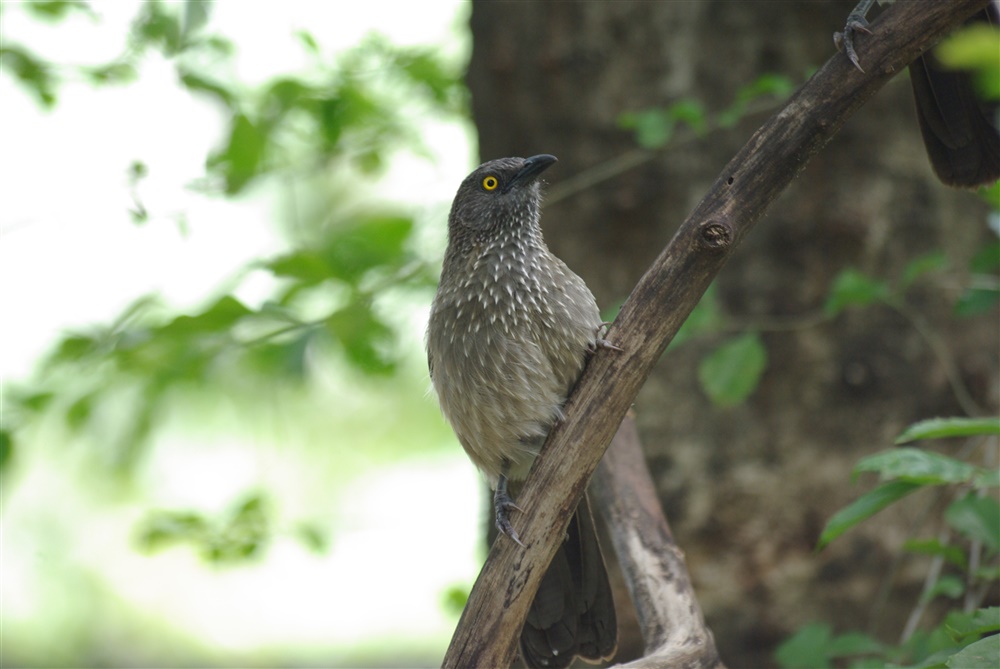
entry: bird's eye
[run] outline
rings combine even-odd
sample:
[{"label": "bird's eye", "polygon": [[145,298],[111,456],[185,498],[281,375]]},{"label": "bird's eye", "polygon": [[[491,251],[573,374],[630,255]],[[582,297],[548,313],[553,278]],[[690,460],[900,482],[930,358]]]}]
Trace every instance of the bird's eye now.
[{"label": "bird's eye", "polygon": [[496,189],[499,184],[498,180],[495,176],[489,175],[484,178],[482,182],[482,187],[487,191],[492,191]]}]

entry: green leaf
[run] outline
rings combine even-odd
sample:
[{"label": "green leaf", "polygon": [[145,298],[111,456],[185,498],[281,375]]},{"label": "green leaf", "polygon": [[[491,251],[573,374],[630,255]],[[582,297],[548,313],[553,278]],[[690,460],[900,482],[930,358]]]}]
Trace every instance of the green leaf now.
[{"label": "green leaf", "polygon": [[966,647],[953,655],[946,663],[950,669],[997,669],[997,659],[1000,655],[1000,635],[993,635],[980,640]]},{"label": "green leaf", "polygon": [[808,624],[799,629],[794,635],[785,641],[776,649],[775,656],[781,669],[827,669],[832,667],[828,654],[828,650],[832,635],[832,631],[829,625],[823,624]]},{"label": "green leaf", "polygon": [[366,372],[372,374],[387,374],[395,369],[395,362],[391,356],[391,346],[393,342],[393,330],[374,315],[369,305],[355,302],[326,318],[327,329],[342,346],[349,362]]},{"label": "green leaf", "polygon": [[446,106],[452,102],[460,88],[460,79],[432,52],[425,50],[410,50],[401,55],[399,61],[400,69],[415,83],[419,85],[439,104]]},{"label": "green leaf", "polygon": [[400,216],[374,216],[367,219],[336,226],[319,249],[304,249],[291,252],[265,263],[265,267],[277,276],[296,280],[308,286],[332,279],[339,280],[355,286],[371,271],[380,269],[385,272],[393,272],[410,259],[406,247],[413,230],[413,219]]},{"label": "green leaf", "polygon": [[11,433],[7,429],[0,428],[0,476],[5,472],[13,460],[14,448],[14,441]]},{"label": "green leaf", "polygon": [[701,102],[694,98],[680,100],[674,103],[667,108],[667,112],[674,121],[688,125],[698,137],[703,137],[707,130],[707,115]]},{"label": "green leaf", "polygon": [[731,127],[744,117],[750,103],[756,99],[772,95],[777,101],[786,98],[795,90],[796,85],[790,78],[779,75],[766,74],[739,90],[732,105],[718,114],[715,121],[722,127]]},{"label": "green leaf", "polygon": [[322,554],[326,552],[330,544],[329,538],[325,529],[317,524],[307,523],[299,523],[295,529],[295,533],[299,540],[312,552],[318,554]]},{"label": "green leaf", "polygon": [[868,635],[858,632],[850,632],[835,637],[830,643],[828,647],[828,654],[830,658],[845,657],[849,657],[867,654],[878,653],[883,650],[883,644]]},{"label": "green leaf", "polygon": [[228,521],[220,531],[210,537],[203,550],[203,554],[212,562],[240,562],[258,556],[270,538],[270,514],[267,500],[259,494],[251,494],[235,508]]},{"label": "green leaf", "polygon": [[468,602],[469,590],[468,586],[455,585],[446,589],[443,598],[443,605],[445,609],[450,615],[457,616],[461,614]]},{"label": "green leaf", "polygon": [[228,295],[221,298],[207,309],[194,316],[181,315],[159,329],[160,334],[172,337],[189,336],[195,334],[217,333],[227,331],[235,325],[242,318],[253,312],[236,299]]},{"label": "green leaf", "polygon": [[50,358],[50,362],[73,362],[90,355],[97,349],[97,342],[94,338],[82,335],[71,335],[64,338]]},{"label": "green leaf", "polygon": [[346,130],[389,125],[387,111],[368,91],[353,83],[345,83],[332,95],[319,101],[317,120],[320,122],[320,127],[327,151],[331,151],[336,148],[343,134]]},{"label": "green leaf", "polygon": [[724,344],[701,360],[699,365],[698,377],[703,389],[714,404],[725,407],[737,405],[745,400],[757,386],[767,364],[767,351],[758,334],[750,332],[739,336]]},{"label": "green leaf", "polygon": [[98,85],[110,85],[130,83],[137,78],[137,72],[132,64],[125,62],[113,62],[102,65],[82,68],[82,72],[88,77],[93,84]]},{"label": "green leaf", "polygon": [[23,86],[35,95],[42,108],[51,109],[56,103],[56,78],[49,64],[19,46],[8,45],[0,47],[0,70],[7,70],[13,73]]},{"label": "green leaf", "polygon": [[143,11],[139,17],[133,29],[134,34],[138,36],[141,45],[148,45],[159,48],[168,56],[174,56],[180,51],[182,44],[180,19],[168,10],[159,2],[148,2],[143,5]]},{"label": "green leaf", "polygon": [[307,351],[315,333],[315,329],[309,328],[300,335],[286,341],[273,342],[252,347],[248,353],[248,360],[259,368],[264,374],[273,375],[278,375],[300,381],[305,375],[307,363]]},{"label": "green leaf", "polygon": [[321,253],[330,276],[355,284],[370,270],[380,267],[395,268],[407,259],[405,249],[413,229],[413,219],[403,216],[387,215],[370,217],[354,224],[337,227],[324,243]]},{"label": "green leaf", "polygon": [[144,162],[137,160],[133,160],[130,164],[127,170],[127,174],[130,185],[135,185],[140,181],[148,176],[149,172],[149,168]]},{"label": "green leaf", "polygon": [[867,472],[877,472],[882,480],[897,479],[924,485],[934,485],[969,482],[983,470],[972,465],[950,457],[933,452],[911,447],[901,447],[865,457],[854,467],[854,473]]},{"label": "green leaf", "polygon": [[271,83],[261,98],[261,117],[265,119],[268,124],[274,125],[291,110],[300,107],[309,107],[314,104],[317,93],[314,89],[296,78],[282,77]]},{"label": "green leaf", "polygon": [[960,296],[955,305],[954,310],[955,315],[961,317],[970,317],[979,315],[991,311],[1000,301],[1000,290],[985,288],[974,287],[968,289]]},{"label": "green leaf", "polygon": [[[1000,270],[1000,242],[993,242],[986,245],[974,254],[973,258],[969,261],[969,269],[971,273],[988,273]],[[998,182],[997,187],[1000,188],[1000,182]]]},{"label": "green leaf", "polygon": [[619,127],[633,130],[636,142],[639,146],[648,149],[657,149],[666,145],[671,138],[675,122],[671,115],[662,109],[648,109],[640,112],[627,112],[620,115],[618,119]]},{"label": "green leaf", "polygon": [[930,539],[926,540],[909,540],[904,543],[903,549],[911,553],[941,557],[950,563],[962,569],[967,568],[967,561],[965,551],[958,546],[943,544],[936,539]]},{"label": "green leaf", "polygon": [[140,549],[146,552],[153,552],[182,541],[199,540],[208,530],[208,522],[199,514],[184,512],[159,511],[152,514],[142,521],[137,532],[137,542]]},{"label": "green leaf", "polygon": [[190,40],[191,36],[205,25],[209,19],[209,15],[213,7],[213,3],[209,2],[185,2],[184,7],[182,33],[185,41]]},{"label": "green leaf", "polygon": [[1000,631],[1000,607],[990,607],[979,609],[971,614],[960,611],[953,611],[949,613],[945,622],[946,631],[957,641],[972,636],[978,636]]},{"label": "green leaf", "polygon": [[953,575],[944,575],[935,582],[932,587],[921,595],[922,602],[931,602],[939,596],[943,596],[952,599],[956,599],[962,596],[965,591],[965,584],[963,579]]},{"label": "green leaf", "polygon": [[66,412],[65,419],[68,426],[74,430],[78,430],[84,426],[91,416],[95,397],[93,393],[88,393],[79,398],[69,406]]},{"label": "green leaf", "polygon": [[238,113],[231,119],[228,142],[225,148],[212,154],[207,161],[207,167],[213,171],[220,172],[226,183],[226,193],[231,196],[241,191],[261,170],[269,137],[244,114]]},{"label": "green leaf", "polygon": [[974,540],[978,540],[995,553],[1000,551],[1000,504],[991,497],[981,496],[971,493],[953,503],[945,510],[945,519],[952,527]]},{"label": "green leaf", "polygon": [[921,485],[905,481],[893,481],[879,485],[836,513],[827,523],[819,539],[817,548],[821,549],[848,530],[890,505],[922,487]]},{"label": "green leaf", "polygon": [[742,102],[747,102],[765,96],[774,96],[780,99],[787,97],[793,93],[797,86],[793,80],[786,76],[774,74],[763,74],[748,85],[741,88],[737,94],[737,99]]},{"label": "green leaf", "polygon": [[54,398],[55,394],[51,392],[43,391],[41,392],[32,393],[21,399],[21,404],[25,407],[36,412],[40,412],[46,409]]},{"label": "green leaf", "polygon": [[910,660],[905,664],[913,669],[945,669],[947,659],[958,649],[959,645],[951,639],[943,629],[939,627],[928,631],[917,630],[911,637],[900,646],[901,654],[897,656],[896,664],[905,658]]},{"label": "green leaf", "polygon": [[24,4],[25,8],[40,18],[51,20],[59,20],[63,18],[72,10],[76,10],[88,12],[91,11],[86,2],[75,0],[33,0]]},{"label": "green leaf", "polygon": [[896,438],[895,443],[900,444],[920,440],[954,437],[964,437],[982,435],[1000,435],[1000,418],[987,417],[989,418],[937,418],[920,421],[909,426]]},{"label": "green leaf", "polygon": [[987,99],[995,100],[1000,98],[1000,63],[996,57],[1000,50],[1000,32],[993,26],[979,23],[966,27],[947,38],[935,50],[935,54],[946,67],[972,71],[980,93]]},{"label": "green leaf", "polygon": [[[221,83],[209,79],[186,68],[178,68],[181,84],[190,91],[195,92],[208,94],[210,97],[214,97],[228,107],[235,107],[235,97],[234,92]],[[190,4],[202,4],[200,3],[187,3]]]},{"label": "green leaf", "polygon": [[325,260],[318,252],[311,250],[299,250],[275,258],[265,263],[265,267],[277,277],[293,279],[309,285],[318,283],[334,277]]},{"label": "green leaf", "polygon": [[837,315],[846,308],[852,306],[865,306],[888,297],[889,291],[885,283],[869,277],[854,269],[845,269],[834,279],[824,307],[825,313],[831,317]]},{"label": "green leaf", "polygon": [[295,31],[295,35],[308,51],[315,55],[320,55],[320,48],[315,38],[310,32],[303,30]]},{"label": "green leaf", "polygon": [[904,269],[901,280],[901,288],[905,288],[911,285],[919,278],[927,273],[940,271],[946,269],[948,265],[947,257],[943,251],[937,251],[932,253],[921,256],[909,262]]}]

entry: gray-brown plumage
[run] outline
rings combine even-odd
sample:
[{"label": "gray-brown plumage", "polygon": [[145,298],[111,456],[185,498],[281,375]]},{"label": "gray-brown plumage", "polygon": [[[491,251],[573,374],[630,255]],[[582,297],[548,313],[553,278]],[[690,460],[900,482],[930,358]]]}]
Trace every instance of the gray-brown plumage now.
[{"label": "gray-brown plumage", "polygon": [[[516,506],[512,500],[553,424],[562,417],[562,406],[583,369],[587,356],[600,342],[601,317],[594,297],[582,280],[548,250],[541,233],[539,174],[557,160],[553,156],[540,155],[529,158],[505,158],[484,163],[465,179],[457,191],[449,217],[449,238],[440,284],[432,306],[427,335],[428,360],[432,380],[444,414],[470,458],[487,477],[493,490],[497,527],[520,544],[507,516]],[[572,519],[564,541],[543,578],[521,636],[521,655],[528,667],[567,667],[576,655],[592,661],[612,657],[617,643],[617,625],[611,592],[586,496]]]}]

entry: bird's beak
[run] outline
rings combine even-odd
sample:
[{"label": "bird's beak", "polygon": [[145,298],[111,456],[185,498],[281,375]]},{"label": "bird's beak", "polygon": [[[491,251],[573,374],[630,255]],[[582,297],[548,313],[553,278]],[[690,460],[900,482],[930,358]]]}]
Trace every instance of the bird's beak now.
[{"label": "bird's beak", "polygon": [[526,159],[522,167],[507,184],[502,191],[504,193],[508,192],[515,187],[527,185],[534,181],[543,171],[557,161],[556,157],[549,154],[540,154]]}]

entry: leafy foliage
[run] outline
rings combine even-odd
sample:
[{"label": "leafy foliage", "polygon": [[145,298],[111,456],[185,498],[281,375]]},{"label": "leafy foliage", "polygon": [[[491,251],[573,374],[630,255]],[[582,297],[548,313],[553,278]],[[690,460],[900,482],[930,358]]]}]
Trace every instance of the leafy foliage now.
[{"label": "leafy foliage", "polygon": [[617,118],[618,127],[634,131],[635,142],[642,148],[650,150],[662,149],[671,141],[678,126],[682,124],[688,126],[698,138],[706,136],[710,129],[730,127],[753,110],[756,103],[763,102],[773,104],[788,98],[796,86],[790,79],[777,75],[763,75],[755,81],[738,91],[731,106],[713,115],[708,113],[699,101],[691,99],[683,99],[667,106],[623,113]]},{"label": "leafy foliage", "polygon": [[851,667],[861,667],[866,666],[862,660],[867,656],[883,652],[884,646],[876,640],[864,634],[854,632],[841,635],[834,635],[831,626],[823,624],[808,624],[799,629],[797,633],[783,644],[776,653],[776,658],[783,669],[832,669],[837,661],[852,660]]},{"label": "leafy foliage", "polygon": [[[886,646],[855,632],[835,638],[829,625],[806,625],[781,646],[776,656],[782,668],[839,666],[862,667],[908,666],[927,667],[966,667],[995,666],[1000,642],[1000,610],[995,607],[977,607],[984,593],[995,587],[1000,575],[1000,503],[988,491],[1000,488],[993,469],[931,451],[904,446],[863,458],[855,468],[855,474],[866,472],[877,473],[884,482],[837,513],[828,522],[819,541],[820,549],[869,517],[918,490],[932,486],[949,486],[959,491],[942,516],[955,539],[909,540],[903,549],[915,554],[926,555],[965,573],[957,574],[932,570],[933,578],[926,583],[919,606],[941,597],[957,602],[964,597],[965,608],[953,611],[931,632],[918,632],[897,647]],[[997,433],[997,420],[934,419],[909,426],[896,443],[924,439],[965,437],[973,439]],[[991,565],[986,569],[971,567],[980,564]]]},{"label": "leafy foliage", "polygon": [[[306,382],[317,364],[336,356],[361,373],[385,379],[397,370],[400,360],[399,332],[385,303],[409,291],[429,291],[436,281],[430,261],[415,250],[413,212],[355,198],[348,204],[334,203],[313,214],[284,249],[245,268],[233,268],[240,277],[263,272],[275,288],[262,304],[251,304],[239,298],[240,280],[215,293],[207,288],[202,305],[180,313],[154,296],[140,296],[113,322],[70,332],[56,343],[31,384],[8,394],[0,437],[0,473],[16,454],[20,428],[45,415],[58,414],[72,433],[91,436],[101,455],[96,462],[126,476],[141,457],[177,391],[237,389],[251,379],[270,384]],[[212,2],[169,3],[153,1],[140,4],[122,53],[107,63],[53,64],[12,42],[0,47],[2,66],[46,109],[55,105],[63,82],[84,79],[98,86],[127,85],[140,74],[143,56],[154,52],[171,62],[182,88],[217,105],[227,126],[220,143],[206,151],[205,176],[194,187],[209,196],[249,196],[252,190],[300,181],[305,191],[318,180],[355,186],[380,170],[394,153],[405,150],[421,154],[424,149],[410,119],[425,112],[457,118],[466,113],[466,91],[457,68],[426,47],[398,47],[375,35],[331,59],[313,35],[301,30],[296,37],[313,62],[306,71],[285,74],[256,87],[234,79],[233,44],[211,31]],[[229,562],[257,555],[273,528],[271,514],[261,495],[247,499],[228,518],[213,520],[192,512],[157,512],[143,527],[140,543],[150,549],[178,542],[194,545],[212,561]],[[138,198],[138,186],[151,169],[143,159],[124,167],[133,203],[129,213],[134,224],[145,224],[155,217]],[[80,2],[46,2],[27,5],[28,10],[52,20],[90,8]],[[326,545],[323,536],[306,528],[300,536],[312,546]]]},{"label": "leafy foliage", "polygon": [[[907,302],[907,291],[935,275],[947,273],[958,274],[941,252],[934,252],[912,259],[894,279],[876,279],[855,268],[846,268],[836,275],[830,285],[821,312],[771,326],[767,322],[735,325],[720,303],[714,283],[706,292],[668,347],[668,352],[692,340],[710,337],[735,330],[740,333],[719,344],[703,358],[699,365],[698,376],[701,387],[712,402],[721,407],[738,405],[750,397],[766,370],[768,362],[767,350],[761,335],[773,327],[779,330],[820,325],[839,316],[849,309],[887,307],[909,317],[912,312]],[[990,244],[975,255],[969,262],[969,287],[955,303],[955,316],[972,317],[995,307],[1000,296],[997,274],[1000,270],[1000,245]],[[996,419],[953,419],[933,419],[913,426],[914,432],[901,434],[899,443],[916,439],[968,434],[971,428],[981,434],[996,434],[1000,427]],[[926,335],[927,327],[914,325],[920,333]]]},{"label": "leafy foliage", "polygon": [[[137,528],[136,541],[141,550],[152,553],[177,545],[188,544],[195,548],[207,561],[215,563],[233,563],[261,557],[274,533],[275,515],[268,499],[260,493],[252,493],[235,503],[231,509],[214,519],[195,511],[157,511],[144,518]],[[315,551],[325,550],[328,540],[323,530],[309,523],[300,523],[293,534],[307,547]]]}]

